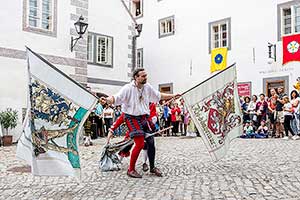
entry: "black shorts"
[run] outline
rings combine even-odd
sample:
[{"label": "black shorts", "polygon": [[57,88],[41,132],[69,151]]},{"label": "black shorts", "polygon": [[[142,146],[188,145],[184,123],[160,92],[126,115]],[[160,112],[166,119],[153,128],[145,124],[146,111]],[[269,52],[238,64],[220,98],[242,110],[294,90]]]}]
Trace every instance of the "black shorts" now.
[{"label": "black shorts", "polygon": [[273,124],[276,122],[275,114],[273,113],[269,113],[269,115],[270,123]]}]

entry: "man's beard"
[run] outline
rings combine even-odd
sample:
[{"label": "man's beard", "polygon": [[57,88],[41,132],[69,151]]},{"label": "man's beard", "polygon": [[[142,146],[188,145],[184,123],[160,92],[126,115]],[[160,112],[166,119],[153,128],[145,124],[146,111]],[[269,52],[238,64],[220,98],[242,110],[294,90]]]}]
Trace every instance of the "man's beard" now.
[{"label": "man's beard", "polygon": [[146,84],[147,80],[145,80],[140,83],[142,84]]}]

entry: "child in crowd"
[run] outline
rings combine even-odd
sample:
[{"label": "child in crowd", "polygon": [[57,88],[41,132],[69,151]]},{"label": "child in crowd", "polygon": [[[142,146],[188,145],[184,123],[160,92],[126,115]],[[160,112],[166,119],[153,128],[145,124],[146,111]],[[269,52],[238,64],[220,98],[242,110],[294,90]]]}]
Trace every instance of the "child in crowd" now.
[{"label": "child in crowd", "polygon": [[254,124],[254,121],[250,120],[250,122],[249,122],[251,127],[253,128],[253,132],[256,132],[257,128]]},{"label": "child in crowd", "polygon": [[92,124],[90,120],[86,120],[86,122],[84,124],[84,146],[88,146],[93,145],[93,144],[91,140],[91,134],[92,134],[91,130],[91,126]]},{"label": "child in crowd", "polygon": [[247,121],[244,127],[243,136],[242,134],[241,138],[253,138],[254,136],[254,131],[253,126],[251,126],[249,121]]},{"label": "child in crowd", "polygon": [[262,120],[259,127],[258,126],[257,134],[255,134],[255,138],[268,138],[268,127],[266,126],[266,122],[263,120]]}]

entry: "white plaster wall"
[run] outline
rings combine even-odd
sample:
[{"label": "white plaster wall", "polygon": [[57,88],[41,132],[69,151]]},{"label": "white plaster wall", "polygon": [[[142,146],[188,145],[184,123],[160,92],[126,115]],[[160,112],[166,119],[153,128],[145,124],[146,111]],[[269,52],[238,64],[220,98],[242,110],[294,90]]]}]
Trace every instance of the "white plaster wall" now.
[{"label": "white plaster wall", "polygon": [[1,26],[0,31],[1,31],[0,38],[0,47],[10,48],[15,49],[21,50],[25,50],[25,45],[29,47],[33,50],[40,53],[60,56],[65,57],[74,57],[74,53],[70,52],[70,27],[74,26],[72,21],[70,20],[70,16],[71,10],[70,1],[57,1],[57,14],[58,12],[57,21],[57,37],[51,37],[43,35],[30,32],[22,31],[23,27],[22,23],[23,17],[23,1],[17,0],[11,0],[6,3],[1,5],[0,10],[0,22]]},{"label": "white plaster wall", "polygon": [[[139,23],[143,23],[144,25],[141,36],[138,40],[138,48],[144,48],[144,65],[149,74],[149,81],[157,88],[158,84],[172,82],[174,83],[174,92],[182,92],[212,75],[209,73],[211,59],[208,49],[208,26],[209,22],[231,17],[231,49],[228,53],[228,66],[236,61],[238,73],[238,81],[243,82],[252,81],[252,93],[261,93],[263,88],[262,77],[279,76],[289,75],[292,83],[294,81],[296,74],[300,74],[300,65],[297,63],[286,64],[285,67],[294,66],[294,70],[286,72],[262,74],[260,71],[271,69],[271,65],[267,64],[268,50],[267,46],[268,42],[275,43],[277,40],[277,4],[287,2],[282,0],[263,0],[241,1],[235,0],[219,1],[215,0],[209,1],[199,1],[195,0],[183,1],[172,1],[168,0],[156,1],[144,1],[144,17],[138,19]],[[158,36],[158,20],[175,14],[175,35],[159,39]],[[281,42],[277,42],[277,57],[279,58],[277,64],[280,66],[282,54],[282,50],[280,46]],[[253,48],[255,48],[255,64],[253,61]],[[192,76],[190,76],[190,64],[192,61]]]},{"label": "white plaster wall", "polygon": [[111,86],[107,87],[107,85],[103,84],[96,84],[90,83],[88,84],[91,89],[93,92],[102,93],[109,95],[111,95],[115,94],[120,90],[122,86],[109,85]]},{"label": "white plaster wall", "polygon": [[[128,14],[120,1],[95,0],[91,0],[89,3],[90,10],[89,11],[89,31],[92,32],[112,36],[113,38],[113,68],[96,65],[88,65],[88,77],[103,79],[122,81],[129,81],[128,75],[128,63],[131,63],[131,58],[128,58],[128,54],[131,54],[131,50],[128,49],[128,45],[131,45],[131,40],[127,38],[131,31],[127,28],[132,23],[130,18]],[[111,87],[110,85],[105,87]]]}]

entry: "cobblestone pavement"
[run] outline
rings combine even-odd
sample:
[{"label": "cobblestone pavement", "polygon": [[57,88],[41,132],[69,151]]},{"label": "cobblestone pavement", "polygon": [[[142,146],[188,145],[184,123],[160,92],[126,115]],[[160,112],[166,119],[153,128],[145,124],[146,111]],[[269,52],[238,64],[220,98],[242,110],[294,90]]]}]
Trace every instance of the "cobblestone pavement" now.
[{"label": "cobblestone pavement", "polygon": [[[82,165],[82,182],[78,183],[73,177],[34,177],[29,173],[30,169],[21,161],[15,158],[16,146],[8,147],[0,147],[0,199],[68,199],[129,200],[140,200],[144,199],[151,200],[173,200],[228,199],[232,200],[261,199],[300,199],[300,141],[284,141],[280,139],[269,139],[261,140],[257,139],[247,140],[237,139],[233,141],[227,157],[221,161],[216,163],[212,162],[200,138],[184,139],[172,137],[174,138],[156,138],[157,154],[157,164],[164,173],[164,177],[160,178],[145,173],[142,179],[127,178],[126,169],[128,165],[128,159],[123,160],[123,170],[116,172],[101,172],[98,168],[99,153],[104,143],[104,139],[97,140],[96,145],[88,147],[81,147],[82,153],[81,161]],[[141,162],[139,161],[138,170],[141,171]]]}]

